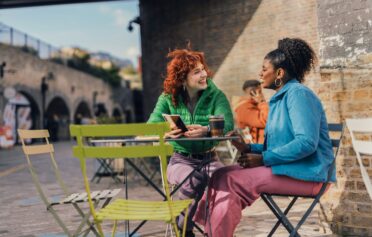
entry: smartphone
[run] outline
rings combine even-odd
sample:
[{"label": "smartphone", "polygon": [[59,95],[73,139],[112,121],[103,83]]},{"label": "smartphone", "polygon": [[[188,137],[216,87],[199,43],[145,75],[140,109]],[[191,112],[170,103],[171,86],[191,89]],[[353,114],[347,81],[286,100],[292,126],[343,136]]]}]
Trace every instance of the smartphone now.
[{"label": "smartphone", "polygon": [[257,96],[257,92],[254,90],[252,90],[249,92],[251,96],[256,97]]},{"label": "smartphone", "polygon": [[[238,128],[234,130],[236,131],[236,132],[239,137],[247,144],[252,143],[252,138],[250,134],[249,135],[248,137],[241,128]],[[248,132],[249,134],[249,131]]]},{"label": "smartphone", "polygon": [[238,128],[236,129],[235,130],[236,134],[245,142],[245,136],[242,130],[243,129]]},{"label": "smartphone", "polygon": [[171,115],[167,114],[162,114],[163,118],[171,124],[182,130],[182,132],[184,132],[188,131],[188,130],[185,124],[181,118],[180,115],[175,114]]}]

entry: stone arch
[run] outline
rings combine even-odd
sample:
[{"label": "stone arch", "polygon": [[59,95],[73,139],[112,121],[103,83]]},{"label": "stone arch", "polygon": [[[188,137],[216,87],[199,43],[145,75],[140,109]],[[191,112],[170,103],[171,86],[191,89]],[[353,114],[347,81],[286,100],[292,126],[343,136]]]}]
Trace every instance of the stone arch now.
[{"label": "stone arch", "polygon": [[75,108],[74,117],[74,123],[77,124],[81,124],[82,121],[80,120],[83,118],[92,118],[92,115],[91,110],[89,106],[89,103],[84,100],[80,100],[80,101]]},{"label": "stone arch", "polygon": [[49,102],[45,112],[46,124],[45,124],[51,135],[51,139],[56,142],[58,139],[67,140],[69,139],[69,133],[70,115],[70,111],[68,106],[66,102],[62,97],[58,96],[56,96]]},{"label": "stone arch", "polygon": [[34,116],[31,118],[36,120],[33,120],[32,128],[35,129],[42,129],[43,127],[42,120],[41,115],[42,117],[41,104],[41,94],[39,90],[25,86],[26,85],[16,84],[18,85],[14,85],[15,90],[23,95],[32,103],[32,107],[36,113],[35,115],[31,114]]},{"label": "stone arch", "polygon": [[124,121],[124,117],[123,112],[119,106],[115,106],[112,112],[112,116],[115,120],[116,123],[123,123]]},{"label": "stone arch", "polygon": [[19,90],[18,93],[22,94],[27,99],[30,104],[30,108],[31,110],[30,114],[32,123],[31,128],[32,129],[40,129],[41,127],[41,112],[39,108],[39,106],[37,102],[33,96],[27,92],[23,90]]},{"label": "stone arch", "polygon": [[63,100],[64,102],[69,111],[69,114],[71,114],[72,109],[71,102],[70,98],[60,91],[55,91],[51,92],[47,92],[46,101],[46,108],[48,108],[48,107],[52,101],[56,98],[59,98]]},{"label": "stone arch", "polygon": [[123,111],[125,119],[126,124],[127,123],[131,123],[135,122],[133,108],[129,106],[128,106],[126,107],[125,107],[124,111]]}]

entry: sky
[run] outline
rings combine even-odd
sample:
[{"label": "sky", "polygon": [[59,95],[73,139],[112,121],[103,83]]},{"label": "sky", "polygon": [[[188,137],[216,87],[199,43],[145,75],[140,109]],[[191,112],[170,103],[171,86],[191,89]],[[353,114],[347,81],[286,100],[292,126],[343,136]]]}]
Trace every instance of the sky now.
[{"label": "sky", "polygon": [[102,51],[107,52],[117,57],[131,60],[136,67],[137,65],[137,58],[140,54],[140,33],[138,24],[133,24],[133,31],[129,32],[127,28],[129,21],[139,15],[138,1],[133,0],[127,1],[101,2],[96,3],[74,4],[24,8],[4,9],[0,9],[0,22],[57,47],[72,46],[76,46],[94,52]]}]

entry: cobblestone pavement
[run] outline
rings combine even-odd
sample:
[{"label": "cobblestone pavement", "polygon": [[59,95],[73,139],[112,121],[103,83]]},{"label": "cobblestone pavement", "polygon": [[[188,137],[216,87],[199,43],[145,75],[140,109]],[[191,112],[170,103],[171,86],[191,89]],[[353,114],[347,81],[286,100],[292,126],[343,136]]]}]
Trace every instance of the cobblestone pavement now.
[{"label": "cobblestone pavement", "polygon": [[[0,237],[8,236],[15,237],[56,237],[64,236],[62,230],[56,223],[52,216],[46,209],[39,199],[33,184],[20,146],[18,146],[10,150],[0,150],[0,203],[1,207],[0,216]],[[243,211],[243,218],[235,233],[235,237],[266,236],[275,222],[275,218],[260,199],[251,206]],[[62,172],[62,177],[68,185],[71,191],[80,191],[84,188],[82,183],[79,163],[77,159],[73,158],[71,150],[72,142],[60,142],[55,144],[56,156],[59,167]],[[40,179],[44,186],[49,190],[48,195],[56,197],[62,194],[58,189],[53,174],[46,156],[39,156],[34,159],[36,169],[42,171]],[[147,186],[137,177],[136,182],[129,183],[129,194],[130,198],[138,198],[151,197],[154,199],[160,197],[151,187]],[[300,232],[302,236],[332,236],[327,228],[326,233],[319,227],[318,220],[317,211],[314,211],[312,215],[303,226]],[[165,227],[163,223],[153,222],[148,222],[139,230],[139,236],[152,236],[156,237],[164,236]],[[58,207],[62,217],[70,228],[78,226],[79,216],[71,206]],[[104,177],[99,184],[91,183],[92,190],[101,189],[123,187],[123,184],[115,183],[110,177]],[[300,200],[300,205],[297,206],[290,216],[294,219],[299,219],[304,209],[308,207],[308,200]],[[94,159],[88,163],[88,173],[92,176],[95,165]],[[288,236],[287,231],[283,228],[279,228],[275,236]],[[124,227],[119,225],[118,231],[122,233],[116,236],[124,236]],[[106,232],[110,231],[111,224],[107,223],[103,225]],[[279,202],[281,206],[289,200],[282,198]],[[131,223],[132,230],[136,223]],[[124,196],[123,190],[119,195]],[[203,236],[199,234],[196,236]]]}]

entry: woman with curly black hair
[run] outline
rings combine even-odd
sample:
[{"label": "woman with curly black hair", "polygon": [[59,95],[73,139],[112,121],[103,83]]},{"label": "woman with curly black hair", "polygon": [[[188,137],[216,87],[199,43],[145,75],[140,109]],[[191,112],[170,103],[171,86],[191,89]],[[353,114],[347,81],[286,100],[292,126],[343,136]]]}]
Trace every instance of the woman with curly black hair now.
[{"label": "woman with curly black hair", "polygon": [[[322,182],[326,182],[328,170],[334,159],[325,113],[319,99],[312,91],[302,84],[305,75],[313,68],[316,61],[316,56],[313,50],[304,40],[286,38],[278,41],[278,48],[268,53],[264,59],[260,77],[263,82],[263,87],[276,90],[275,96],[271,97],[269,114],[265,132],[265,144],[246,144],[237,141],[233,143],[240,151],[246,153],[240,157],[238,161],[239,165],[221,168],[214,173],[211,179],[209,193],[209,220],[206,225],[203,217],[205,208],[200,204],[195,220],[205,225],[209,237],[213,232],[213,237],[232,237],[235,229],[241,219],[241,210],[250,205],[263,193],[289,194],[300,195],[316,195],[321,188]],[[333,174],[331,181],[335,181],[335,174]]]}]

